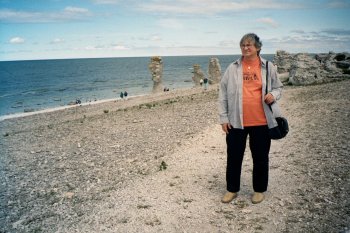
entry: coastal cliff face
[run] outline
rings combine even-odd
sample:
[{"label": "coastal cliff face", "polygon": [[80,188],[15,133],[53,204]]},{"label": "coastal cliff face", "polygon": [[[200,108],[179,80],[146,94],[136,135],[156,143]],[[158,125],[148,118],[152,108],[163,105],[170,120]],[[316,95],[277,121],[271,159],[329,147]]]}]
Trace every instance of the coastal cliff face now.
[{"label": "coastal cliff face", "polygon": [[155,57],[151,57],[151,61],[149,65],[149,69],[151,73],[153,82],[154,82],[153,87],[153,93],[162,92],[163,90],[162,78],[163,72],[163,65],[162,58],[158,56],[153,56]]},{"label": "coastal cliff face", "polygon": [[306,85],[330,82],[336,80],[350,78],[350,53],[337,53],[319,54],[313,55],[306,53],[290,54],[285,51],[277,51],[274,59],[274,63],[277,67],[278,75],[282,82],[287,83],[294,85]]}]

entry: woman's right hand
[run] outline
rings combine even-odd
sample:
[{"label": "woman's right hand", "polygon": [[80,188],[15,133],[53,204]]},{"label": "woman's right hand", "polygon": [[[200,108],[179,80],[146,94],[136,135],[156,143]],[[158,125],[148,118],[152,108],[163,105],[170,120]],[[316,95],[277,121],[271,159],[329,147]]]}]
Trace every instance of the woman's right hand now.
[{"label": "woman's right hand", "polygon": [[229,133],[229,129],[231,129],[232,125],[231,127],[230,123],[223,123],[222,125],[221,123],[222,129],[227,135]]}]

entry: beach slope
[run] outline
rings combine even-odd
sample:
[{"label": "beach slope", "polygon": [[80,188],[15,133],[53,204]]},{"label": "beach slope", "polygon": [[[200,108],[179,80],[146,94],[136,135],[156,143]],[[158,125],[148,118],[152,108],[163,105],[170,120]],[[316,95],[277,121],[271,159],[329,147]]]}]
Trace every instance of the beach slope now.
[{"label": "beach slope", "polygon": [[217,103],[217,86],[213,86],[207,91],[191,89],[133,98],[126,101],[113,101],[0,121],[0,232],[304,232],[345,232],[349,230],[350,212],[349,142],[350,138],[350,80],[326,84],[304,87],[286,87],[281,102],[282,111],[289,121],[291,131],[285,139],[272,142],[270,157],[270,182],[265,201],[257,205],[250,203],[252,191],[251,176],[252,162],[248,146],[243,164],[241,188],[238,198],[228,205],[219,201],[225,192],[225,177],[226,155],[225,135],[218,124]]}]

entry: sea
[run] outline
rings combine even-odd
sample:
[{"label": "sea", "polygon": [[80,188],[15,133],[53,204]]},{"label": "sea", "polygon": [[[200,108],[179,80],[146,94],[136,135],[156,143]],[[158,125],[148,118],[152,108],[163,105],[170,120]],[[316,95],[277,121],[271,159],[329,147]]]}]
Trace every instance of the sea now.
[{"label": "sea", "polygon": [[[104,100],[119,99],[121,92],[127,91],[129,97],[151,94],[153,86],[151,74],[148,68],[150,61],[150,57],[129,57],[127,58],[99,58],[77,59],[39,60],[13,61],[0,61],[0,117],[27,112],[35,112],[41,110],[56,108],[69,105],[79,99],[83,103],[87,103]],[[240,57],[240,55],[209,55],[207,56],[163,56],[163,85],[169,88],[169,90],[193,87],[192,74],[194,64],[199,64],[203,72],[207,75],[209,62],[210,58],[214,57],[218,58],[223,74],[229,64]],[[273,54],[264,54],[264,58],[272,61],[274,56]]]}]

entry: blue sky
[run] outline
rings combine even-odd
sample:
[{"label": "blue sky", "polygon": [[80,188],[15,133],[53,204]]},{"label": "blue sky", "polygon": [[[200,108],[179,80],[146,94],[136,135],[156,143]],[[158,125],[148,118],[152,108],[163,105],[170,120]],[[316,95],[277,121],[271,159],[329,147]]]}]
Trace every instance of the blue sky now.
[{"label": "blue sky", "polygon": [[291,53],[304,52],[337,52],[350,51],[350,0],[298,1],[264,0],[170,0],[133,0],[127,1],[113,0],[0,0],[0,60],[56,59],[65,58],[112,57],[196,55],[240,54],[239,41],[244,33],[253,32],[258,34],[263,41],[262,53],[274,53],[278,50],[284,50]]}]

